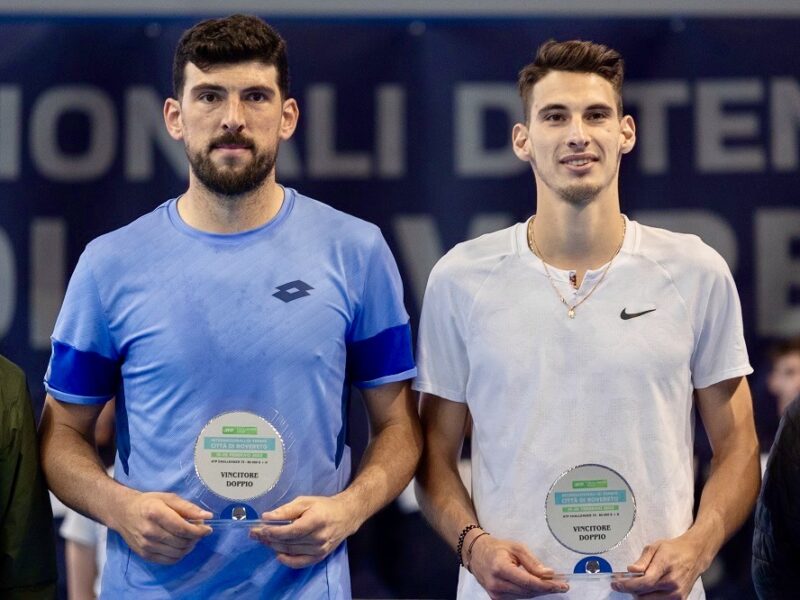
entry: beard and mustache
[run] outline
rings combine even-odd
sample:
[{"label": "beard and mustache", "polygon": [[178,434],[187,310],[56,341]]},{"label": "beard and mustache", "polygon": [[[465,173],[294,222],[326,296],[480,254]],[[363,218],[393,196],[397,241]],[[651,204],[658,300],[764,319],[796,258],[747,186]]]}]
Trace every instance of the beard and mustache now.
[{"label": "beard and mustache", "polygon": [[[253,191],[262,186],[274,169],[277,158],[277,144],[274,150],[259,152],[253,140],[235,132],[227,132],[214,139],[209,143],[207,151],[199,151],[193,154],[186,148],[186,154],[193,172],[202,185],[214,193],[224,196],[239,196]],[[235,145],[244,147],[250,150],[253,156],[250,162],[242,169],[220,168],[212,160],[210,155],[211,151],[221,145]]]},{"label": "beard and mustache", "polygon": [[574,184],[569,186],[561,187],[555,191],[566,202],[574,206],[582,206],[587,204],[601,192],[603,187],[599,185]]},{"label": "beard and mustache", "polygon": [[[547,176],[545,179],[545,184],[552,188],[559,197],[570,205],[578,207],[585,206],[595,198],[607,186],[600,184],[596,184],[574,183],[559,187],[551,186]],[[533,168],[535,173],[541,174],[536,160],[532,159]]]}]

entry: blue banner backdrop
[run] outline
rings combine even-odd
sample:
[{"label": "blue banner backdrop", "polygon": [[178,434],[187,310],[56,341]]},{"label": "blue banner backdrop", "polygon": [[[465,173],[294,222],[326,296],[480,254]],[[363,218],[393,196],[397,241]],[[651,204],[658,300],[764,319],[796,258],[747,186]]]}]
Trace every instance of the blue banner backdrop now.
[{"label": "blue banner backdrop", "polygon": [[[427,274],[442,252],[463,239],[525,218],[536,209],[531,171],[510,154],[510,128],[522,115],[515,87],[516,74],[543,40],[579,37],[607,43],[623,52],[627,65],[626,109],[637,119],[639,142],[633,154],[623,158],[621,189],[624,211],[644,222],[700,234],[726,257],[739,284],[751,357],[758,363],[769,340],[800,332],[800,206],[797,195],[800,166],[800,19],[570,19],[521,18],[515,19],[273,20],[289,43],[293,93],[301,106],[301,124],[293,140],[280,148],[279,181],[379,225],[393,248],[406,284],[407,304],[415,325]],[[166,137],[161,118],[162,100],[169,94],[172,53],[180,34],[193,20],[126,18],[78,19],[0,19],[0,351],[24,367],[40,401],[51,330],[69,275],[84,245],[94,237],[126,223],[185,189],[187,169],[182,147]]]},{"label": "blue banner backdrop", "polygon": [[[797,199],[800,147],[800,18],[755,20],[698,18],[553,19],[528,17],[512,19],[273,19],[289,43],[293,93],[301,105],[301,124],[293,140],[280,148],[279,180],[331,205],[379,224],[395,253],[406,285],[406,301],[415,326],[429,269],[448,248],[462,240],[525,218],[536,209],[531,171],[510,153],[510,128],[522,115],[515,87],[516,74],[544,39],[591,38],[619,49],[627,59],[626,108],[638,122],[638,147],[622,161],[621,192],[624,211],[643,222],[699,234],[728,259],[741,293],[748,346],[757,369],[772,339],[800,333],[800,204]],[[49,353],[49,337],[70,274],[86,242],[126,223],[186,189],[187,167],[183,151],[164,131],[160,108],[170,89],[172,52],[181,33],[194,18],[0,18],[0,351],[26,369],[37,405],[43,398],[42,380]],[[350,541],[355,590],[374,595],[452,594],[454,570],[448,550],[413,516],[394,511],[388,520],[379,516]],[[723,550],[724,580],[705,579],[713,597],[748,594],[750,532],[747,528]],[[374,565],[397,565],[381,573],[389,588],[375,582]],[[759,402],[756,407],[775,425],[774,408]],[[353,431],[355,445],[363,444],[365,426]],[[388,531],[402,531],[402,542],[392,543]]]}]

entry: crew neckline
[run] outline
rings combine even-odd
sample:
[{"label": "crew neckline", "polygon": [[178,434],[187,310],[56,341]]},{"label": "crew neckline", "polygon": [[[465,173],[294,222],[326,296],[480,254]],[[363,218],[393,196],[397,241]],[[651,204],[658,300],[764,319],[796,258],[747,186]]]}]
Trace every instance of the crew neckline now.
[{"label": "crew neckline", "polygon": [[168,200],[167,211],[170,222],[179,232],[194,238],[214,243],[239,243],[260,236],[266,232],[276,228],[287,218],[293,207],[297,192],[292,188],[281,186],[284,191],[284,197],[279,211],[265,223],[255,228],[233,233],[217,233],[201,230],[191,226],[185,222],[178,212],[177,205],[182,195]]},{"label": "crew neckline", "polygon": [[[533,216],[516,225],[517,254],[543,276],[547,277],[542,260],[529,248],[527,234],[529,224]],[[626,230],[624,239],[618,255],[613,260],[615,264],[611,264],[611,271],[624,255],[632,252],[635,244],[637,223],[629,219],[626,215],[622,214],[626,224]],[[574,271],[557,268],[548,263],[548,268],[551,277],[555,280],[569,284],[571,275]],[[595,269],[587,270],[583,281],[590,282],[601,275],[608,263],[604,263]]]}]

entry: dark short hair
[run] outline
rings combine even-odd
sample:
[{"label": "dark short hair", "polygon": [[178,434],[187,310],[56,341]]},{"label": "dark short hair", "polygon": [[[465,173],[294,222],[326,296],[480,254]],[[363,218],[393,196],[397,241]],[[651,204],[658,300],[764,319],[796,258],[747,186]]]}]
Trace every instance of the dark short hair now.
[{"label": "dark short hair", "polygon": [[256,60],[275,67],[277,71],[277,80],[282,99],[289,96],[289,76],[286,43],[276,30],[259,18],[254,16],[236,14],[224,18],[210,19],[198,23],[184,32],[177,46],[173,63],[173,94],[178,100],[182,97],[185,80],[185,68],[187,63],[191,62],[201,70],[206,70],[217,64],[230,64]]},{"label": "dark short hair", "polygon": [[787,339],[778,341],[771,346],[769,352],[769,357],[773,367],[777,361],[785,356],[795,353],[800,354],[800,337]]},{"label": "dark short hair", "polygon": [[527,65],[519,72],[518,85],[526,121],[529,116],[531,91],[535,84],[551,71],[564,71],[597,74],[610,82],[617,95],[617,108],[620,118],[622,114],[622,104],[621,93],[624,76],[624,61],[618,52],[604,45],[589,41],[573,40],[560,42],[550,39],[539,47],[533,62]]}]

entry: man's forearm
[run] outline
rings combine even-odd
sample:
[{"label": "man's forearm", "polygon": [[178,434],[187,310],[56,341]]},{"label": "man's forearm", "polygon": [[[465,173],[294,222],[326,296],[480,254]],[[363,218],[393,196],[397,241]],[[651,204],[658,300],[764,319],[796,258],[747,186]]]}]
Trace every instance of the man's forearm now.
[{"label": "man's forearm", "polygon": [[357,474],[352,483],[338,496],[348,503],[356,520],[356,528],[393,499],[405,488],[415,471],[420,455],[422,442],[419,427],[415,418],[387,425],[375,435],[368,445]]},{"label": "man's forearm", "polygon": [[[469,524],[479,524],[472,501],[459,472],[458,466],[469,416],[466,404],[447,400],[431,394],[423,394],[421,398],[421,419],[424,435],[424,447],[417,475],[417,498],[423,513],[430,524],[452,548],[456,549],[461,532]],[[481,531],[476,528],[465,536],[464,543],[468,544],[473,536]]]},{"label": "man's forearm", "polygon": [[464,527],[469,524],[479,524],[471,499],[458,471],[456,466],[441,462],[435,463],[425,450],[417,476],[416,495],[422,511],[427,520],[449,546],[455,550],[457,545],[459,536]]},{"label": "man's forearm", "polygon": [[740,527],[752,510],[757,496],[760,479],[759,448],[752,413],[752,400],[747,382],[743,376],[720,382],[704,389],[697,390],[698,408],[714,454],[712,462],[711,474],[703,490],[697,516],[693,525],[684,535],[697,545],[702,567],[707,567],[726,540]]},{"label": "man's forearm", "polygon": [[55,420],[51,406],[45,406],[40,426],[40,439],[42,467],[50,489],[67,505],[81,513],[110,527],[114,527],[112,509],[120,504],[125,496],[138,493],[118,483],[108,476],[92,442],[75,429]]},{"label": "man's forearm", "polygon": [[[721,547],[744,522],[752,510],[758,493],[760,478],[759,455],[757,440],[743,435],[732,451],[719,459],[712,461],[711,474],[703,489],[699,508],[694,524],[686,534],[692,538],[699,544],[702,550],[700,555],[704,568],[708,566]],[[736,482],[735,486],[730,482]]]}]

